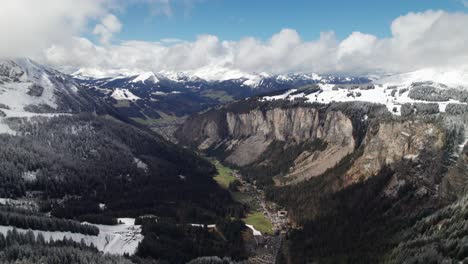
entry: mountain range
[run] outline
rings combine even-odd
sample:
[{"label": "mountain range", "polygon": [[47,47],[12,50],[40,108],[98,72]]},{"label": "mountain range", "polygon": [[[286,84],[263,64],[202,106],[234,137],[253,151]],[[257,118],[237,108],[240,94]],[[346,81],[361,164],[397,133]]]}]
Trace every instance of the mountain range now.
[{"label": "mountain range", "polygon": [[[229,257],[234,260],[269,261],[275,260],[279,263],[323,262],[398,263],[408,259],[415,263],[429,259],[444,261],[462,261],[468,258],[465,248],[466,221],[467,151],[468,76],[464,70],[425,69],[409,73],[355,77],[298,73],[281,75],[246,73],[221,69],[178,73],[164,72],[122,73],[118,76],[85,77],[85,70],[69,75],[28,59],[1,59],[0,65],[0,202],[7,204],[0,207],[0,247],[4,247],[1,228],[17,228],[40,230],[51,236],[61,232],[72,232],[74,242],[87,235],[79,247],[72,241],[45,247],[54,252],[61,252],[61,247],[91,253],[93,258],[101,258],[91,242],[104,252],[126,252],[134,255],[114,263],[158,263],[157,259],[177,263],[185,263],[197,257],[208,256]],[[276,234],[259,232],[246,227],[245,222],[253,215],[275,220],[280,212],[287,215]],[[30,246],[43,246],[41,239],[34,237],[34,241],[6,249],[27,252]],[[26,241],[20,234],[5,231],[8,240]],[[210,258],[193,263],[222,263],[222,259]],[[21,205],[21,209],[8,207],[12,203]],[[237,169],[232,171],[222,165]]]}]

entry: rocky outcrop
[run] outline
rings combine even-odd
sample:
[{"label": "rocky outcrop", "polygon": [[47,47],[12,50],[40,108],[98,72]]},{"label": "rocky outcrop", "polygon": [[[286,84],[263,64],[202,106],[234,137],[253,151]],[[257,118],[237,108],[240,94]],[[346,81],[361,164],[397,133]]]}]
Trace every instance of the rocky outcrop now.
[{"label": "rocky outcrop", "polygon": [[395,121],[387,122],[382,122],[368,132],[363,143],[364,152],[354,163],[350,170],[346,173],[344,182],[345,186],[364,180],[380,172],[383,166],[390,166],[397,161],[404,159],[416,159],[421,152],[425,150],[439,150],[443,148],[445,135],[441,128],[434,124],[417,120],[412,122],[411,120],[402,122]]},{"label": "rocky outcrop", "polygon": [[[246,166],[258,161],[273,141],[285,142],[290,145],[313,141],[318,139],[326,143],[326,149],[321,151],[305,149],[295,158],[294,162],[286,175],[281,175],[289,183],[295,183],[321,174],[338,163],[344,157],[354,151],[356,145],[353,136],[353,124],[349,117],[339,111],[320,112],[318,108],[308,107],[299,107],[295,108],[275,108],[264,111],[256,109],[243,113],[237,113],[228,111],[224,112],[222,119],[212,113],[208,114],[211,118],[188,121],[181,131],[197,131],[197,137],[191,139],[196,148],[203,151],[220,148],[226,153],[225,161],[238,166]],[[188,142],[192,133],[182,137],[182,141]]]},{"label": "rocky outcrop", "polygon": [[[342,176],[338,186],[344,187],[367,179],[379,173],[383,167],[390,167],[397,162],[406,159],[417,159],[422,151],[441,151],[445,146],[445,131],[434,121],[429,121],[416,118],[401,120],[397,118],[370,118],[364,113],[346,107],[301,105],[282,107],[267,104],[241,111],[232,106],[215,110],[190,118],[179,132],[179,141],[203,151],[213,153],[224,161],[241,168],[248,167],[260,167],[264,170],[268,170],[285,159],[289,159],[286,170],[276,171],[271,176],[276,185],[295,184],[323,174],[336,166],[346,157],[353,154],[352,163]],[[327,146],[319,149],[307,147],[305,143],[314,141],[318,140]],[[276,157],[270,157],[274,151]],[[282,150],[285,155],[278,155]],[[283,144],[272,145],[278,142]]]}]

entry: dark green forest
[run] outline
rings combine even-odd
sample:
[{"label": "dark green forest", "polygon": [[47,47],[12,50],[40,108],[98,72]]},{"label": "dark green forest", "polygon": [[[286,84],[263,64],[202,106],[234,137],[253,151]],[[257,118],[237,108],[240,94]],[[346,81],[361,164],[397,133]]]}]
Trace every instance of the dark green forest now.
[{"label": "dark green forest", "polygon": [[[238,211],[227,191],[221,189],[212,178],[216,170],[209,162],[197,156],[190,151],[182,149],[164,140],[158,135],[128,125],[109,117],[96,117],[90,115],[64,116],[48,119],[37,118],[28,123],[21,120],[10,120],[19,132],[19,136],[0,135],[0,160],[0,196],[14,198],[23,196],[29,191],[40,192],[42,198],[51,202],[47,205],[57,217],[76,218],[86,215],[90,218],[99,213],[98,204],[105,203],[109,214],[116,215],[136,216],[149,213],[164,217],[172,217],[180,221],[193,221],[210,223],[219,217]],[[24,176],[26,172],[33,173],[33,179]],[[54,200],[63,201],[55,204]]]}]

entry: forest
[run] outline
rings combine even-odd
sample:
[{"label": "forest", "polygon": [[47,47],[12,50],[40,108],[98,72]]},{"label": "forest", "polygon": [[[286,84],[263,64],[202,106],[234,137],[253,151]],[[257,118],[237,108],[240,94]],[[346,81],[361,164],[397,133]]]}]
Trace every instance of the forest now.
[{"label": "forest", "polygon": [[[142,223],[145,237],[132,261],[139,263],[152,263],[156,260],[166,260],[170,262],[180,259],[184,263],[207,254],[220,257],[245,258],[246,254],[241,234],[246,228],[243,222],[223,219],[241,218],[245,212],[244,206],[233,201],[228,191],[222,188],[212,179],[217,170],[211,163],[189,150],[178,147],[151,131],[134,127],[108,116],[96,116],[88,114],[70,116],[59,116],[52,118],[8,119],[9,124],[19,133],[15,136],[0,134],[0,160],[0,197],[19,199],[27,197],[36,199],[40,212],[6,207],[0,208],[0,225],[29,229],[49,231],[66,231],[98,236],[100,230],[92,225],[79,223],[84,221],[97,224],[118,224],[117,217],[138,217],[144,215],[153,215],[166,220],[156,224]],[[103,256],[91,249],[73,244],[42,244],[28,237],[32,242],[9,245],[3,249],[0,259],[8,263],[21,259],[27,261],[52,260],[46,263],[64,263],[62,259],[68,255],[68,263],[128,263],[129,259]],[[217,231],[190,226],[189,223],[211,224],[220,223]]]},{"label": "forest", "polygon": [[[114,217],[118,215],[135,216],[151,213],[163,217],[173,217],[180,221],[204,222],[209,223],[236,210],[237,205],[232,201],[228,192],[220,188],[212,178],[216,170],[212,164],[189,151],[177,147],[153,133],[136,128],[109,117],[96,117],[89,114],[79,116],[64,116],[48,119],[37,118],[26,122],[20,119],[10,120],[20,136],[0,135],[0,160],[0,196],[12,198],[22,197],[28,192],[41,193],[41,198],[49,202],[48,206],[57,217],[76,218],[86,215],[89,220],[96,214],[107,214]],[[106,212],[101,212],[98,208],[99,203],[106,204]]]},{"label": "forest", "polygon": [[0,233],[0,263],[37,263],[60,264],[66,263],[75,264],[85,264],[90,263],[101,264],[128,264],[135,263],[128,259],[118,256],[104,255],[100,253],[92,246],[88,246],[83,242],[79,243],[66,239],[58,241],[46,241],[41,233],[36,236],[32,231],[24,233],[19,233],[15,228],[4,235]]},{"label": "forest", "polygon": [[34,212],[27,210],[20,210],[9,208],[0,207],[0,225],[5,226],[13,226],[18,228],[27,229],[39,230],[46,231],[59,231],[76,233],[80,233],[88,235],[93,235],[97,236],[99,233],[99,229],[92,225],[86,224],[82,224],[78,221],[56,218],[43,216],[43,215],[34,213]]},{"label": "forest", "polygon": [[221,219],[216,224],[215,228],[202,227],[187,225],[179,225],[172,222],[158,221],[147,222],[143,224],[143,230],[144,238],[138,248],[136,255],[143,258],[147,257],[151,257],[155,259],[168,261],[169,263],[182,264],[199,257],[208,256],[229,257],[235,260],[244,260],[248,255],[244,246],[243,234],[246,230],[246,227],[242,221],[238,220]]}]

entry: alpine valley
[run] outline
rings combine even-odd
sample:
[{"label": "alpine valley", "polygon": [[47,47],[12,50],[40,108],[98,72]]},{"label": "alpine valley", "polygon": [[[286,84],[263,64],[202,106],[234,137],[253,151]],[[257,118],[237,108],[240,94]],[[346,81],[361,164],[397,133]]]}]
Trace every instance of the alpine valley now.
[{"label": "alpine valley", "polygon": [[28,59],[0,59],[0,263],[57,263],[66,258],[72,263],[462,263],[468,260],[467,188],[468,184],[468,72],[461,70],[424,69],[407,73],[358,76],[321,75],[313,73],[257,74],[222,68],[206,68],[188,72],[120,72],[109,74],[86,69],[66,74]]}]

